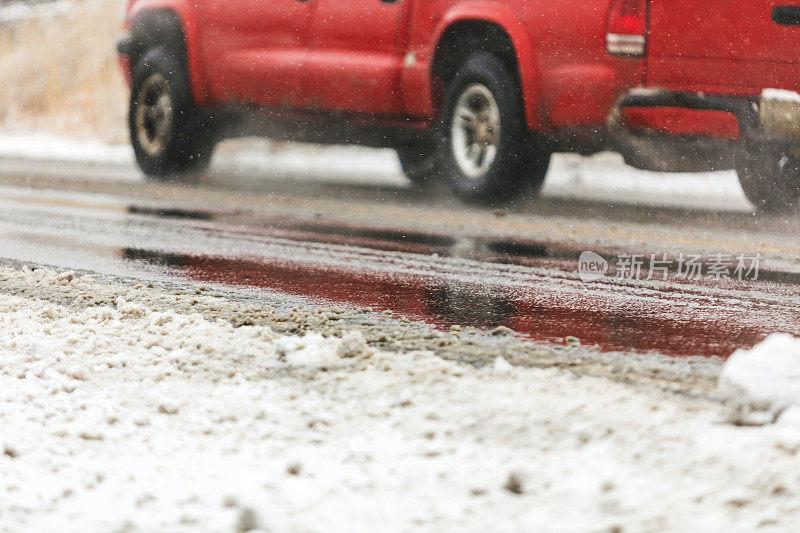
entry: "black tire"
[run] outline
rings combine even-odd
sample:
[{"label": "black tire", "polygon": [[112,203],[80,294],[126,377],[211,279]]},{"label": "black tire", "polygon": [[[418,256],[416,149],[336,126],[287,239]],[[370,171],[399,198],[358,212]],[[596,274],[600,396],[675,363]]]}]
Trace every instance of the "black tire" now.
[{"label": "black tire", "polygon": [[[468,203],[487,205],[501,205],[530,192],[538,192],[544,180],[551,154],[547,148],[533,140],[525,124],[521,91],[517,77],[501,60],[491,53],[481,52],[470,56],[448,84],[443,104],[442,123],[442,169],[444,177],[458,197]],[[474,116],[494,117],[477,121],[460,119],[455,114],[474,105],[469,100],[473,98],[486,100],[488,111],[477,113],[481,106],[476,104]],[[470,134],[468,125],[479,124]],[[493,126],[499,126],[499,135]],[[461,120],[462,129],[456,122]]]},{"label": "black tire", "polygon": [[133,70],[133,79],[129,110],[129,124],[130,136],[137,162],[147,177],[158,180],[168,180],[200,172],[206,169],[213,153],[215,138],[210,119],[194,103],[186,70],[180,60],[164,46],[148,50],[136,63]]},{"label": "black tire", "polygon": [[800,154],[792,150],[760,145],[751,145],[741,150],[736,159],[736,168],[740,183],[745,195],[758,211],[769,213],[782,213],[796,209],[800,200]]},{"label": "black tire", "polygon": [[401,167],[405,175],[413,185],[417,188],[423,189],[440,182],[442,173],[441,168],[441,149],[440,144],[433,142],[404,146],[398,146],[396,150]]}]

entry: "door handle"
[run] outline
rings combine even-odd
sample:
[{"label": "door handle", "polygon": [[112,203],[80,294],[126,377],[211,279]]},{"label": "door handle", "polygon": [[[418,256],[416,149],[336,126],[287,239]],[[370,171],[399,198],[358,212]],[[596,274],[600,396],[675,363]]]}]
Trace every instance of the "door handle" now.
[{"label": "door handle", "polygon": [[800,6],[793,6],[788,5],[784,6],[778,6],[772,9],[772,19],[775,24],[795,26],[800,25]]}]

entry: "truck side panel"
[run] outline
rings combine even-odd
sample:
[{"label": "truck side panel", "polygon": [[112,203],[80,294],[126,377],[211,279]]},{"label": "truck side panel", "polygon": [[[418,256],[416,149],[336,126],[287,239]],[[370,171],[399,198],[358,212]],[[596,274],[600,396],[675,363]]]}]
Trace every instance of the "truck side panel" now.
[{"label": "truck side panel", "polygon": [[644,62],[642,58],[611,57],[606,50],[607,19],[612,5],[612,0],[565,0],[561,2],[535,1],[522,3],[521,11],[525,20],[525,26],[535,45],[537,66],[543,108],[551,128],[603,126],[620,93],[640,84],[643,78]]},{"label": "truck side panel", "polygon": [[647,85],[674,90],[739,95],[760,95],[762,88],[800,89],[800,58],[795,51],[800,43],[800,33],[794,20],[783,21],[780,17],[781,10],[800,7],[800,3],[790,0],[709,0],[702,5],[703,17],[697,14],[698,4],[692,0],[650,0],[650,31],[648,39],[648,60]]},{"label": "truck side panel", "polygon": [[[429,120],[436,116],[440,102],[433,99],[436,93],[432,76],[432,63],[441,37],[453,25],[463,21],[481,21],[493,24],[503,29],[513,43],[520,70],[527,125],[531,130],[548,131],[561,127],[602,126],[618,96],[628,88],[640,84],[643,74],[643,60],[634,58],[614,58],[605,52],[606,19],[611,0],[566,0],[557,4],[539,0],[519,0],[515,2],[500,2],[493,0],[430,0],[425,2],[414,2],[409,20],[410,30],[400,74],[400,102],[402,114]],[[186,42],[187,62],[194,98],[199,105],[211,105],[206,69],[200,50],[200,23],[195,5],[182,0],[134,0],[128,19],[129,25],[138,14],[148,10],[170,10],[182,21]]]}]

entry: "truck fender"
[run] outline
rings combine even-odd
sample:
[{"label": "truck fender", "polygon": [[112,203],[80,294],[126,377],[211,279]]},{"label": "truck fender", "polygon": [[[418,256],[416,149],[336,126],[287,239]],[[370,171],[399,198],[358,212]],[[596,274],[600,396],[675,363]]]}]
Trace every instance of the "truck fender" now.
[{"label": "truck fender", "polygon": [[513,44],[516,53],[527,125],[532,130],[542,130],[544,126],[544,119],[541,106],[538,69],[536,59],[536,51],[533,40],[523,20],[508,6],[492,0],[471,0],[458,4],[448,11],[436,27],[430,57],[431,62],[439,43],[447,30],[455,24],[465,21],[475,21],[493,23],[505,31]]},{"label": "truck fender", "polygon": [[[205,72],[199,48],[200,37],[199,32],[200,23],[196,19],[196,12],[190,3],[182,0],[138,0],[133,3],[126,20],[126,26],[129,31],[135,31],[137,22],[146,24],[151,23],[155,24],[160,32],[164,33],[170,31],[178,34],[168,36],[176,40],[176,44],[182,44],[185,48],[181,51],[186,55],[180,59],[185,61],[193,96],[196,104],[202,105],[208,102],[208,96]],[[178,43],[182,36],[183,43]]]}]

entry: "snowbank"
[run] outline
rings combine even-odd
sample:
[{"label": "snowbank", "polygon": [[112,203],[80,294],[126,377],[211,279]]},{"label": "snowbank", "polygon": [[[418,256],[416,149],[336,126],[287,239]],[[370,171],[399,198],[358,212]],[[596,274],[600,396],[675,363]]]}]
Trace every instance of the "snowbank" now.
[{"label": "snowbank", "polygon": [[751,350],[740,350],[733,354],[725,365],[720,376],[719,390],[729,401],[732,407],[731,420],[737,423],[748,425],[760,425],[776,421],[787,409],[800,405],[800,339],[786,334],[774,334]]},{"label": "snowbank", "polygon": [[336,340],[315,334],[290,338],[256,326],[239,327],[191,314],[153,311],[129,298],[108,306],[77,310],[33,298],[36,288],[46,284],[69,294],[74,283],[85,288],[98,283],[67,272],[3,270],[2,276],[29,283],[31,298],[0,295],[0,530],[5,531],[275,531],[540,531],[705,530],[750,531],[763,524],[789,531],[800,508],[800,480],[797,476],[800,431],[785,427],[743,428],[717,423],[722,411],[714,402],[670,394],[657,389],[578,376],[558,369],[520,369],[500,360],[484,369],[442,360],[427,352],[389,353],[370,348],[357,332]]}]

